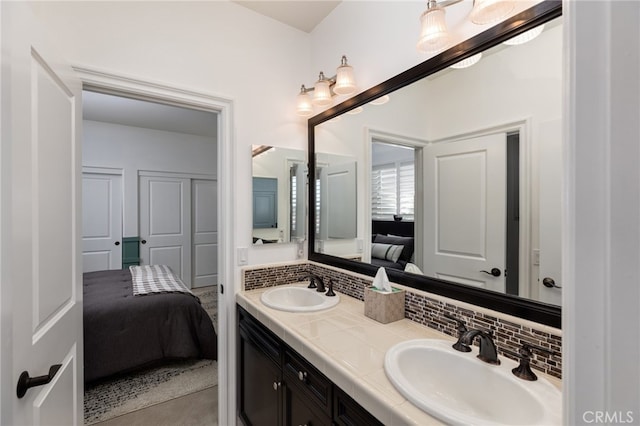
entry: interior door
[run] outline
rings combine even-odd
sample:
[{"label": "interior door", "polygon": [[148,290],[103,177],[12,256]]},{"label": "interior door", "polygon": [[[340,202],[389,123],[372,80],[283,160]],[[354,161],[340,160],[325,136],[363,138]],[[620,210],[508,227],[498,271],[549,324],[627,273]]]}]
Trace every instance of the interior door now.
[{"label": "interior door", "polygon": [[506,186],[506,133],[501,133],[469,139],[431,144],[424,149],[425,161],[424,170],[425,184],[425,202],[425,256],[423,272],[427,275],[463,284],[504,292],[505,288]]},{"label": "interior door", "polygon": [[[81,186],[81,83],[70,68],[46,44],[47,38],[31,13],[29,4],[21,2],[2,2],[2,30],[3,46],[2,69],[3,89],[10,80],[11,93],[3,91],[2,125],[11,125],[10,129],[3,129],[2,153],[3,171],[2,203],[3,207],[2,238],[3,296],[9,295],[12,309],[6,310],[7,301],[3,300],[2,322],[10,320],[12,330],[11,342],[3,340],[3,373],[2,401],[12,401],[12,407],[3,406],[3,423],[21,425],[74,425],[83,423],[82,410],[83,393],[81,243],[80,190]],[[22,372],[27,372],[31,377],[49,374],[51,365],[60,367],[48,384],[31,388],[20,399],[15,389]],[[11,366],[12,372],[6,371],[7,362]],[[11,386],[5,386],[8,379],[10,375]],[[5,350],[13,351],[11,357]]]},{"label": "interior door", "polygon": [[83,272],[87,272],[122,268],[122,176],[113,174],[93,173],[83,173],[82,189],[83,219],[82,233],[83,239],[83,249],[82,258]]},{"label": "interior door", "polygon": [[140,208],[140,236],[141,240],[140,253],[141,262],[146,265],[157,264],[168,265],[182,280],[190,289],[191,285],[191,188],[190,179],[177,177],[139,176],[140,192],[139,196]]},{"label": "interior door", "polygon": [[322,169],[321,174],[322,188],[325,188],[322,207],[324,215],[320,215],[323,220],[324,230],[326,233],[325,239],[345,239],[356,238],[357,234],[356,181],[356,161],[352,162],[329,166]]},{"label": "interior door", "polygon": [[218,274],[217,255],[218,251],[217,206],[217,182],[212,180],[192,180],[192,184],[193,250],[193,287],[199,287],[217,285]]}]

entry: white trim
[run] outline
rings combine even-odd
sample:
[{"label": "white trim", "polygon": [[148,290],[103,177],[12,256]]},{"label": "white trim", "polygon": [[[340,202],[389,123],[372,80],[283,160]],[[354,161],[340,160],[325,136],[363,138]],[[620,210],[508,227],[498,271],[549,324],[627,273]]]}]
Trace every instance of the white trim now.
[{"label": "white trim", "polygon": [[85,89],[111,94],[132,96],[138,99],[146,100],[217,113],[218,123],[218,137],[217,174],[219,179],[218,192],[218,218],[219,248],[218,252],[219,282],[225,284],[227,291],[218,298],[218,423],[226,425],[235,425],[237,420],[236,412],[235,351],[235,333],[229,331],[235,329],[235,294],[233,256],[235,220],[232,200],[235,193],[235,183],[234,174],[236,153],[233,128],[233,100],[192,90],[139,79],[135,77],[119,75],[104,71],[78,66],[73,66],[82,81]]},{"label": "white trim", "polygon": [[123,176],[123,169],[119,168],[98,167],[88,166],[82,166],[82,173],[103,174],[112,175],[116,175]]},{"label": "white trim", "polygon": [[193,179],[206,180],[210,180],[217,181],[217,178],[215,174],[192,173],[174,172],[164,171],[142,170],[138,170],[138,176],[141,177],[143,176],[148,177],[158,177],[181,178]]}]

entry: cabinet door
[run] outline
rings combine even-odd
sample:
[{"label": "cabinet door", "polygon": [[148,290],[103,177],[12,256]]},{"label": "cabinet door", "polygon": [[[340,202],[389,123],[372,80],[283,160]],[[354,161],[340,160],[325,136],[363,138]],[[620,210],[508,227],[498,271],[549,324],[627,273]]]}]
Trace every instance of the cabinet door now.
[{"label": "cabinet door", "polygon": [[332,424],[330,417],[317,408],[297,387],[291,386],[285,386],[284,390],[285,394],[285,415],[284,424],[288,426],[320,426],[324,425],[329,426]]},{"label": "cabinet door", "polygon": [[240,416],[246,425],[275,425],[279,424],[280,391],[281,379],[280,369],[252,340],[242,337],[240,344]]},{"label": "cabinet door", "polygon": [[238,396],[239,414],[245,425],[277,425],[281,423],[282,414],[282,394],[281,387],[282,377],[280,364],[281,354],[280,343],[256,321],[240,310],[239,319],[239,392]]}]

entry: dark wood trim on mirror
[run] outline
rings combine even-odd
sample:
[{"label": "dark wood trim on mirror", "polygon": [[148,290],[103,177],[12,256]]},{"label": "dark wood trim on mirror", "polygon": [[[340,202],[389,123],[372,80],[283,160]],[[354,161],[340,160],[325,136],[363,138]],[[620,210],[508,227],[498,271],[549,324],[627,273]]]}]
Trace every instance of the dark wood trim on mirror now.
[{"label": "dark wood trim on mirror", "polygon": [[[384,95],[406,86],[443,69],[457,62],[494,46],[512,37],[562,15],[562,2],[557,0],[546,0],[491,28],[405,71],[400,74],[345,101],[340,104],[313,117],[308,120],[309,184],[309,213],[308,236],[309,260],[374,277],[378,268],[373,265],[315,252],[315,126]],[[428,277],[387,269],[387,273],[391,281],[413,288],[461,301],[557,328],[561,328],[561,310],[559,306],[547,304],[515,296],[485,290]]]}]

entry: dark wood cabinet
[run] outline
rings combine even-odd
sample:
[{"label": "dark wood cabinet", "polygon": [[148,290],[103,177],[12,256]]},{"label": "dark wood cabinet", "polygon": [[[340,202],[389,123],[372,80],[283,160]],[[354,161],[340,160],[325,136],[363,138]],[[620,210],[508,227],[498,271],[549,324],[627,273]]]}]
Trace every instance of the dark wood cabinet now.
[{"label": "dark wood cabinet", "polygon": [[239,416],[245,425],[330,426],[334,424],[356,426],[382,425],[375,418],[333,383],[310,363],[238,305],[238,326],[239,330],[238,355],[238,398]]},{"label": "dark wood cabinet", "polygon": [[357,426],[361,425],[376,426],[383,426],[383,424],[379,421],[342,390],[337,388],[334,393],[334,409],[333,416],[334,424],[341,426]]},{"label": "dark wood cabinet", "polygon": [[277,341],[263,331],[253,325],[245,319],[239,326],[240,337],[239,342],[239,386],[241,390],[239,394],[239,413],[241,418],[246,425],[276,425],[281,424],[282,391],[282,375],[280,365],[280,346]]}]

